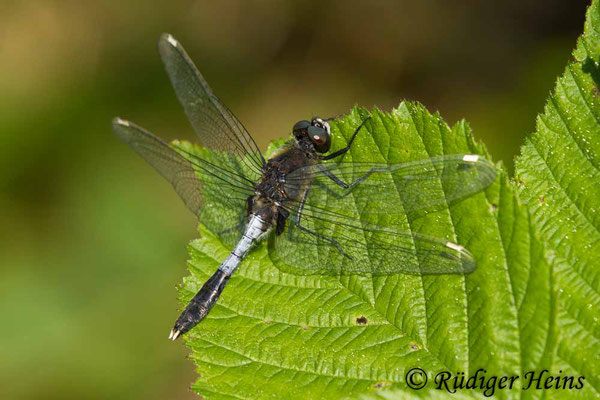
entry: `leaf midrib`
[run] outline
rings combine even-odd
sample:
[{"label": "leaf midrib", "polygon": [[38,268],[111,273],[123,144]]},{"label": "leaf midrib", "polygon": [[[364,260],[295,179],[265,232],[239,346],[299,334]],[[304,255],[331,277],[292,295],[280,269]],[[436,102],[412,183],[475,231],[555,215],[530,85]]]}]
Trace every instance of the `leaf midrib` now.
[{"label": "leaf midrib", "polygon": [[[420,343],[420,339],[415,337],[402,329],[387,317],[387,313],[383,313],[376,307],[377,301],[374,294],[374,304],[367,303],[372,309],[392,326],[405,336],[410,338],[417,343],[420,344],[422,349],[424,350],[440,364],[448,369],[447,365],[438,357],[431,352],[427,346],[427,343]],[[425,298],[425,293],[423,280],[421,276],[419,280],[421,283],[421,293],[423,297],[425,306],[425,313],[424,317],[425,321],[425,339],[427,339],[427,302]],[[361,299],[360,294],[355,292],[345,285],[340,280],[340,285],[346,290]],[[383,153],[377,140],[373,140],[373,142],[377,148],[380,156],[387,159]],[[388,138],[391,137],[389,130],[384,122],[378,114],[381,124],[384,128]],[[358,208],[356,205],[356,199],[352,193],[352,197],[355,207],[355,211],[358,212]],[[407,221],[411,230],[413,229],[410,221],[407,217]],[[400,200],[400,192],[397,185],[395,186]],[[372,276],[370,278],[372,288],[374,288],[374,284]],[[416,125],[413,120],[413,126],[417,129]]]},{"label": "leaf midrib", "polygon": [[[371,308],[392,326],[405,336],[412,339],[417,343],[421,344],[422,349],[424,350],[441,365],[446,369],[449,369],[443,360],[436,355],[427,347],[427,343],[420,343],[420,339],[415,337],[402,329],[387,317],[387,313],[383,313],[376,308],[376,300],[374,305],[368,303]],[[421,284],[421,288],[420,293],[424,299],[425,311],[423,317],[425,321],[424,326],[425,331],[424,335],[425,341],[427,337],[428,324],[427,319],[427,300],[425,297],[425,291],[423,277],[421,276],[419,280]],[[412,127],[417,131],[417,135],[421,141],[422,147],[429,157],[431,156],[425,144],[422,139],[422,133],[415,122],[412,114],[409,109],[408,113],[412,121]],[[340,281],[341,286],[348,291],[359,298],[361,296]],[[379,151],[379,155],[385,159],[387,159],[383,153],[377,140],[373,140],[373,142]],[[384,128],[388,138],[391,137],[390,132],[384,121],[379,117],[381,124]],[[407,222],[412,232],[412,223],[409,217],[407,218]],[[452,223],[453,237],[456,237],[456,233],[454,229],[454,220]],[[396,115],[392,114],[393,118],[400,124],[403,122],[398,120]],[[395,185],[399,199],[401,195],[397,185]],[[445,200],[447,210],[450,215],[448,201]],[[463,276],[463,290],[465,279]],[[468,313],[466,319],[468,326]],[[358,206],[354,208],[358,211]],[[373,283],[372,276],[370,281]],[[469,347],[467,342],[466,348]],[[469,298],[465,295],[465,299]],[[354,196],[353,199],[355,203]]]}]

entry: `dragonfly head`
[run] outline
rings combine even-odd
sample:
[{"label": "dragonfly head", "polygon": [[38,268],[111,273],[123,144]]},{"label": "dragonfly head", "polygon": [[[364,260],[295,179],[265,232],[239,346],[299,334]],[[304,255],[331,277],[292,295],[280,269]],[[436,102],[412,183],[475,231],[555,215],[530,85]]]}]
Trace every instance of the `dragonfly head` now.
[{"label": "dragonfly head", "polygon": [[301,143],[308,139],[314,148],[315,151],[321,153],[325,153],[330,150],[331,142],[330,127],[328,123],[320,118],[314,118],[311,122],[305,120],[300,121],[293,126],[293,133],[297,141]]}]

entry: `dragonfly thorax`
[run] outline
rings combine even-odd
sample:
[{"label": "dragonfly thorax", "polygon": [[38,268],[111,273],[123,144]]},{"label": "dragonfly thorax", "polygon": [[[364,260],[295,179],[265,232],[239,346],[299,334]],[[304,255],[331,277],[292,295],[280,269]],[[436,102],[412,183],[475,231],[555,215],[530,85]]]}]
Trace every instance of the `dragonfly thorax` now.
[{"label": "dragonfly thorax", "polygon": [[274,203],[284,203],[288,200],[299,200],[300,193],[296,191],[289,192],[286,188],[287,179],[288,175],[294,172],[317,162],[314,152],[308,152],[297,144],[285,147],[282,151],[278,152],[269,160],[265,166],[260,180],[255,186],[255,194],[263,196]]},{"label": "dragonfly thorax", "polygon": [[278,202],[285,197],[285,192],[283,186],[285,182],[285,175],[281,170],[281,163],[269,161],[262,175],[261,179],[255,187],[255,194],[260,197],[263,197],[274,202]]}]

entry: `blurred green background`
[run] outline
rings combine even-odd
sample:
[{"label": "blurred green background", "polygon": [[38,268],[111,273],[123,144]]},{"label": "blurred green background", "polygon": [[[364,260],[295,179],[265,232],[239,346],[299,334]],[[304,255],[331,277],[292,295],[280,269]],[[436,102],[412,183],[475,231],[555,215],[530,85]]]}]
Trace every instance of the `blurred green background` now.
[{"label": "blurred green background", "polygon": [[111,117],[119,115],[134,121],[167,139],[193,137],[157,55],[156,43],[161,32],[170,32],[183,44],[222,100],[234,111],[263,149],[270,140],[287,135],[295,121],[316,115],[329,116],[344,113],[355,104],[389,110],[402,99],[417,100],[440,113],[451,124],[464,117],[470,122],[476,137],[486,143],[495,160],[503,160],[510,168],[525,135],[534,129],[535,117],[569,58],[582,27],[587,1],[508,1],[504,2],[382,1],[228,1],[214,2],[182,1],[161,3],[112,1],[0,1],[0,39],[0,216],[0,399],[193,399],[188,388],[195,375],[183,345],[166,340],[178,312],[174,287],[185,273],[186,243],[197,235],[194,218],[165,181],[110,132]]}]

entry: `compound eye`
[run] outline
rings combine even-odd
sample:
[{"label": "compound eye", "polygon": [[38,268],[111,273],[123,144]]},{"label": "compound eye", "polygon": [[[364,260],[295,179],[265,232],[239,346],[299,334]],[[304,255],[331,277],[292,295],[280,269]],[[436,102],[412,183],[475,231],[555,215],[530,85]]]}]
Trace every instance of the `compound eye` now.
[{"label": "compound eye", "polygon": [[311,124],[309,121],[303,120],[298,122],[293,126],[293,132],[299,131],[300,130],[304,130],[311,126]]},{"label": "compound eye", "polygon": [[320,127],[314,126],[308,127],[308,135],[310,139],[314,145],[316,151],[324,153],[328,151],[331,143],[330,136],[326,129]]},{"label": "compound eye", "polygon": [[320,127],[314,126],[310,126],[308,129],[308,133],[311,140],[312,141],[316,143],[325,143],[327,134],[326,130]]}]

